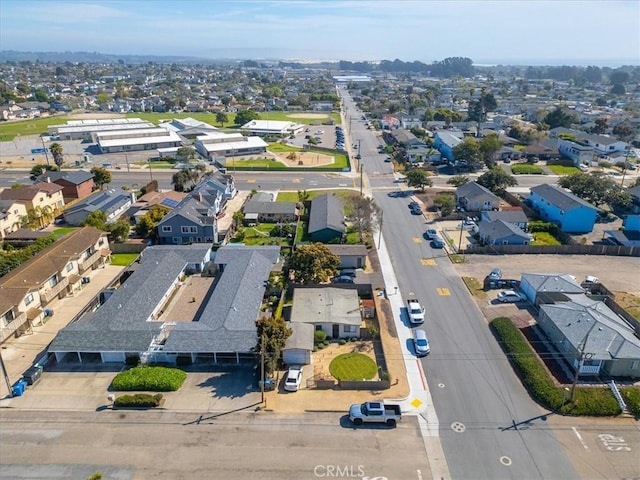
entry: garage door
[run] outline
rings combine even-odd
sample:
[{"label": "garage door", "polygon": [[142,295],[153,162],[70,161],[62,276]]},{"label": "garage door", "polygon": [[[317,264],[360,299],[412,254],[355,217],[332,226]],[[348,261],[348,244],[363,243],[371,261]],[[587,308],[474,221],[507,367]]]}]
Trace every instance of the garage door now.
[{"label": "garage door", "polygon": [[291,350],[287,350],[283,352],[283,359],[286,364],[291,365],[305,365],[310,363],[310,352],[305,350],[297,349],[293,349]]},{"label": "garage door", "polygon": [[125,357],[124,352],[103,352],[101,353],[102,361],[105,363],[124,363],[125,359]]}]

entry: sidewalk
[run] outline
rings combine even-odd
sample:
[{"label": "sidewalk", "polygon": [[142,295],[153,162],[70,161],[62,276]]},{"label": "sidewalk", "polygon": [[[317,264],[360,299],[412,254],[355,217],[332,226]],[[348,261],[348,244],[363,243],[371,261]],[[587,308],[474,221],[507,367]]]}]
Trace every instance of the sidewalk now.
[{"label": "sidewalk", "polygon": [[[33,333],[27,333],[17,338],[11,338],[2,344],[2,356],[11,385],[21,378],[24,371],[30,367],[46,353],[46,349],[57,334],[59,330],[68,324],[87,304],[93,298],[116,278],[125,267],[106,265],[105,267],[90,271],[83,274],[91,279],[90,283],[84,284],[81,291],[72,296],[57,300],[46,306],[55,312],[44,325],[33,327]],[[0,381],[0,399],[7,397],[9,392],[3,377]]]}]

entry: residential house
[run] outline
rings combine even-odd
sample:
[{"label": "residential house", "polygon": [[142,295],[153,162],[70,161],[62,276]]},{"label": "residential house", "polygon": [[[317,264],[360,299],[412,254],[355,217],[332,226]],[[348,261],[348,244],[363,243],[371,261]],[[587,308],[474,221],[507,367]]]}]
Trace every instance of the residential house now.
[{"label": "residential house", "polygon": [[187,194],[183,192],[177,192],[173,190],[166,191],[152,191],[143,195],[134,202],[124,215],[133,220],[137,224],[142,216],[149,212],[152,207],[157,205],[172,209],[176,207],[186,196]]},{"label": "residential house", "polygon": [[75,203],[65,210],[63,215],[66,222],[71,225],[79,225],[85,222],[89,214],[97,211],[101,211],[105,213],[107,223],[115,222],[124,214],[135,201],[135,194],[133,193],[112,189],[114,190],[103,190],[97,191]]},{"label": "residential house", "polygon": [[311,203],[311,207],[308,226],[308,231],[313,242],[328,242],[338,240],[346,233],[346,228],[344,222],[344,207],[341,199],[337,196],[333,194],[325,194],[314,198]]},{"label": "residential house", "polygon": [[340,262],[339,269],[358,269],[365,268],[367,255],[367,247],[364,245],[352,245],[340,244],[341,245],[331,244],[326,246],[332,253],[340,258]]},{"label": "residential house", "polygon": [[500,220],[513,224],[525,232],[528,225],[528,219],[522,208],[518,207],[506,207],[499,211],[485,211],[481,212],[481,220],[487,222],[492,222]]},{"label": "residential house", "polygon": [[640,247],[640,215],[628,215],[623,222],[623,230],[606,230],[605,234],[610,240],[619,245],[630,247]]},{"label": "residential house", "polygon": [[47,172],[41,176],[42,181],[54,183],[63,187],[62,193],[65,203],[85,197],[91,194],[95,188],[94,177],[92,173],[81,170],[75,171],[51,171]]},{"label": "residential house", "polygon": [[[127,358],[139,358],[142,364],[157,363],[228,363],[256,362],[257,331],[255,322],[261,314],[261,307],[269,274],[279,262],[279,247],[249,247],[241,245],[222,246],[213,256],[210,246],[199,244],[186,246],[161,245],[149,247],[142,253],[138,267],[119,289],[114,292],[97,311],[62,329],[50,345],[49,352],[54,354],[59,362],[68,357],[81,362],[98,355],[102,362],[124,363]],[[182,281],[185,276],[196,276],[213,268],[217,269],[216,277],[202,277],[199,283],[208,290],[196,299],[200,304],[197,310],[179,308],[180,302],[192,302],[182,294],[191,295]]]},{"label": "residential house", "polygon": [[0,240],[2,240],[9,234],[16,231],[21,228],[23,222],[23,218],[27,216],[27,208],[25,204],[18,201],[9,199],[10,200],[0,200]]},{"label": "residential house", "polygon": [[582,133],[578,138],[581,141],[592,147],[597,154],[604,156],[610,155],[616,152],[626,152],[629,146],[626,142],[611,137],[600,135]]},{"label": "residential house", "polygon": [[285,364],[290,365],[307,365],[311,363],[311,356],[314,346],[314,335],[315,329],[314,325],[309,323],[289,322],[288,325],[292,332],[288,338],[282,352],[282,357]]},{"label": "residential house", "polygon": [[584,292],[584,288],[576,281],[575,277],[565,274],[526,273],[521,275],[520,289],[531,303],[535,305],[546,302],[554,295],[559,294],[576,294]]},{"label": "residential house", "polygon": [[598,376],[632,378],[636,379],[640,378],[640,340],[634,327],[622,317],[614,312],[603,302],[582,294],[557,295],[551,302],[540,305],[537,323],[565,361],[573,368],[577,376]]},{"label": "residential house", "polygon": [[530,189],[531,194],[528,199],[528,201],[534,210],[540,215],[543,220],[553,222],[558,224],[561,231],[568,233],[584,233],[591,232],[595,223],[598,209],[592,205],[569,192],[562,189],[554,185],[546,184],[541,184]]},{"label": "residential house", "polygon": [[6,244],[18,248],[22,248],[34,244],[38,239],[49,237],[53,233],[41,230],[37,230],[37,231],[21,228],[5,235],[3,240]]},{"label": "residential house", "polygon": [[48,226],[60,212],[64,205],[64,200],[62,192],[63,187],[56,184],[45,182],[39,182],[34,184],[20,187],[21,188],[9,188],[5,189],[0,192],[0,200],[7,201],[12,201],[21,203],[26,207],[27,213],[32,212],[37,219],[40,227]]},{"label": "residential house", "polygon": [[591,165],[595,158],[594,153],[594,148],[586,143],[567,139],[559,139],[557,143],[559,152],[564,156],[572,160],[575,167],[581,164]]},{"label": "residential house", "polygon": [[456,160],[453,152],[453,148],[461,143],[463,138],[463,133],[459,131],[451,131],[447,130],[445,131],[439,131],[435,133],[434,140],[434,146],[441,154],[445,158],[449,161],[452,162]]},{"label": "residential house", "polygon": [[631,209],[634,214],[640,214],[640,185],[627,189],[627,193],[631,196],[632,202]]},{"label": "residential house", "polygon": [[83,277],[91,270],[105,264],[110,254],[107,234],[90,226],[69,233],[19,266],[0,278],[0,343],[13,335],[18,336],[26,332],[34,325],[44,320],[45,308],[57,298],[63,298],[81,287]]},{"label": "residential house", "polygon": [[286,202],[266,201],[257,195],[245,203],[243,209],[245,222],[254,223],[292,223],[297,221],[299,214],[296,202]]},{"label": "residential house", "polygon": [[474,181],[457,187],[456,192],[457,201],[458,205],[468,211],[498,210],[500,203],[500,198],[498,197],[485,187]]},{"label": "residential house", "polygon": [[553,160],[561,158],[561,155],[558,150],[556,141],[554,140],[549,142],[537,143],[526,146],[519,152],[528,159]]},{"label": "residential house", "polygon": [[322,330],[332,339],[355,337],[360,337],[360,329],[363,323],[357,289],[331,287],[319,288],[302,288],[294,288],[293,303],[290,319],[291,324],[306,323],[314,325],[315,330]]},{"label": "residential house", "polygon": [[497,220],[493,221],[481,221],[478,225],[478,235],[485,245],[528,245],[531,241],[531,236],[524,231],[519,227],[509,222],[502,220]]}]

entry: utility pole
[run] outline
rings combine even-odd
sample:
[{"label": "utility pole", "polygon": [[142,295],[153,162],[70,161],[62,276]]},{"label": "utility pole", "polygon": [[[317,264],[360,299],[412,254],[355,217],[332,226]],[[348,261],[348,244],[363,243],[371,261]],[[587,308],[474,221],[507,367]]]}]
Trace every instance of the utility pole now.
[{"label": "utility pole", "polygon": [[624,186],[624,182],[626,174],[628,162],[628,160],[630,153],[631,149],[631,145],[629,145],[628,144],[624,162],[622,178],[621,182],[621,186]]},{"label": "utility pole", "polygon": [[364,169],[362,164],[360,163],[360,195],[362,198],[363,194],[363,171]]},{"label": "utility pole", "polygon": [[464,220],[461,220],[460,229],[460,233],[458,247],[458,253],[460,253],[463,234]]},{"label": "utility pole", "polygon": [[575,401],[575,391],[578,381],[579,376],[584,363],[585,357],[592,358],[593,354],[591,353],[585,353],[586,344],[588,339],[588,337],[594,327],[596,326],[597,322],[594,321],[592,326],[587,332],[582,342],[580,353],[580,358],[578,363],[578,367],[575,375],[571,390],[571,394],[570,397],[572,402]]},{"label": "utility pole", "polygon": [[46,161],[48,167],[50,164],[49,159],[46,146],[45,147],[44,139],[42,136],[41,139],[44,151]]},{"label": "utility pole", "polygon": [[8,374],[2,357],[2,353],[0,350],[0,366],[2,369],[3,374],[8,390],[10,398],[11,397],[13,397],[13,393],[12,388]]},{"label": "utility pole", "polygon": [[384,211],[382,209],[380,212],[379,235],[378,240],[378,250],[380,247],[381,237],[382,233],[383,219],[383,215]]},{"label": "utility pole", "polygon": [[153,178],[152,172],[151,161],[149,158],[147,161],[148,162],[148,166],[150,175],[151,182],[153,182],[154,179]]}]

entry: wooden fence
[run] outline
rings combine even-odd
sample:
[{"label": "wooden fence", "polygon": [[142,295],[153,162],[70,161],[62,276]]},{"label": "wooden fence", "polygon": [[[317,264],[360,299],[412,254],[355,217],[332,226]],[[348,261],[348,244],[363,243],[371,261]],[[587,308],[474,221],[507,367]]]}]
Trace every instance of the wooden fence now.
[{"label": "wooden fence", "polygon": [[622,256],[636,257],[640,257],[640,247],[629,247],[613,245],[589,245],[573,244],[571,245],[500,245],[470,246],[458,253],[464,254],[490,254],[502,255],[525,254],[546,254],[585,255]]}]

